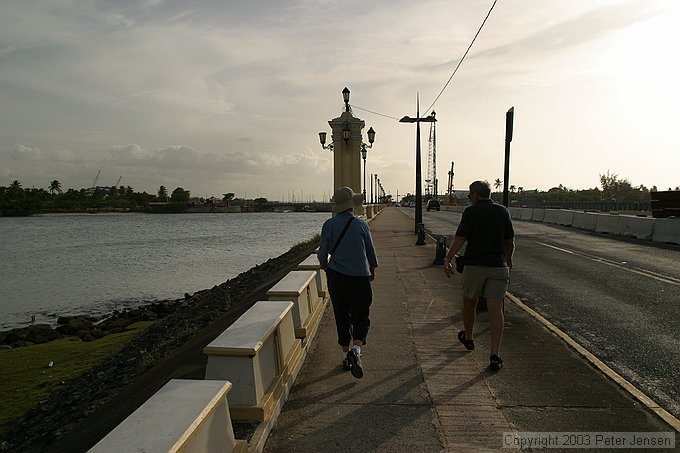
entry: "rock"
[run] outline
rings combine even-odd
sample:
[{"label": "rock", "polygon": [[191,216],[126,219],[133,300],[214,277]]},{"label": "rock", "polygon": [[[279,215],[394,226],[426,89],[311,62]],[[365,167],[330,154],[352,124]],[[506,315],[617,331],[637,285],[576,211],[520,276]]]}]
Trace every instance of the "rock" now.
[{"label": "rock", "polygon": [[62,337],[59,332],[53,329],[50,325],[44,324],[39,324],[30,327],[26,336],[26,340],[32,342],[36,344],[45,343],[57,339]]},{"label": "rock", "polygon": [[89,330],[93,328],[93,323],[92,318],[85,316],[75,316],[73,317],[60,317],[58,321],[59,326],[56,330],[63,335],[77,335],[79,331]]}]

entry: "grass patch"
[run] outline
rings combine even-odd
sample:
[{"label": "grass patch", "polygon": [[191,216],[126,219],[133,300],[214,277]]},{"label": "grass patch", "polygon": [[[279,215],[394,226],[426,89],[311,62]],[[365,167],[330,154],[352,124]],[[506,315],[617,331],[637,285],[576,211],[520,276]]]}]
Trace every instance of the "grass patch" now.
[{"label": "grass patch", "polygon": [[[113,356],[138,333],[150,326],[154,322],[147,321],[131,324],[126,331],[118,334],[112,334],[91,342],[84,342],[75,337],[56,340],[46,343],[0,351],[0,402],[0,433],[5,431],[9,423],[22,416],[31,409],[37,406],[55,390]],[[48,367],[49,362],[53,362],[53,367]]]},{"label": "grass patch", "polygon": [[308,248],[319,243],[320,241],[320,236],[321,235],[317,234],[310,239],[296,244],[291,247],[290,251],[300,251],[304,249]]}]

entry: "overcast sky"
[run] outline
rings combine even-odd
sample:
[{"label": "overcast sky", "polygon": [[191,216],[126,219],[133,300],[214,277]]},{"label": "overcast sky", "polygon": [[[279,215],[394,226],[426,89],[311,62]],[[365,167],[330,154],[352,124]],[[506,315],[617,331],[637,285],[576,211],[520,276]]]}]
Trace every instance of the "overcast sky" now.
[{"label": "overcast sky", "polygon": [[[326,199],[332,189],[332,153],[319,147],[318,135],[343,108],[341,89],[350,88],[353,113],[377,131],[376,142],[368,157],[368,173],[378,173],[385,190],[395,196],[414,191],[415,125],[399,123],[395,118],[415,116],[417,92],[423,114],[445,85],[490,8],[494,0],[269,1],[59,0],[39,1],[3,0],[0,6],[0,186],[19,179],[24,187],[46,187],[56,178],[64,188],[90,187],[101,168],[98,185],[130,185],[137,191],[157,192],[159,186],[182,187],[198,197],[234,192],[239,197]],[[575,189],[599,186],[599,174],[611,171],[634,184],[664,188],[680,186],[680,95],[677,50],[680,39],[680,2],[673,0],[499,0],[469,54],[434,107],[437,113],[437,174],[441,191],[445,190],[451,162],[455,161],[455,188],[464,189],[473,180],[503,178],[505,112],[515,106],[510,185],[546,190],[560,184]],[[425,180],[429,125],[422,125],[423,172]]]}]

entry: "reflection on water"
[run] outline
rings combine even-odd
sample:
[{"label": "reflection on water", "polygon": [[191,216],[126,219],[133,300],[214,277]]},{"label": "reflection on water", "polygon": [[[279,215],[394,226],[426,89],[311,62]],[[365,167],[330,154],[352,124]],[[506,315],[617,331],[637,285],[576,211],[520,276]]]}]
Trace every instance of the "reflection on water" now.
[{"label": "reflection on water", "polygon": [[107,215],[53,216],[22,218],[0,218],[0,330],[26,324],[35,313],[37,322],[56,322],[54,315],[85,313],[104,313],[148,300],[182,298],[185,292],[191,293],[217,285],[262,262],[286,252],[292,245],[309,239],[318,232],[330,213],[232,213],[227,214],[153,215]]}]

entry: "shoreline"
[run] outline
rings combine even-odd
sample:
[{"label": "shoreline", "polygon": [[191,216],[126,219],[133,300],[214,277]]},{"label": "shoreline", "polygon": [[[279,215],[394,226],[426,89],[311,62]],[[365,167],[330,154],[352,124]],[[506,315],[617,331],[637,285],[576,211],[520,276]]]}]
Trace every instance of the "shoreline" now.
[{"label": "shoreline", "polygon": [[78,216],[118,216],[141,215],[146,215],[149,213],[138,211],[123,212],[107,211],[99,211],[95,212],[53,212],[34,214],[30,217],[55,217]]},{"label": "shoreline", "polygon": [[159,388],[172,378],[203,379],[206,359],[202,352],[204,347],[239,317],[258,300],[266,300],[266,292],[298,264],[312,253],[317,244],[314,239],[294,247],[284,254],[256,266],[221,284],[178,300],[176,310],[156,322],[133,339],[116,355],[63,387],[22,417],[9,425],[0,439],[0,445],[12,451],[58,451],[68,452],[87,451],[145,401]]}]

